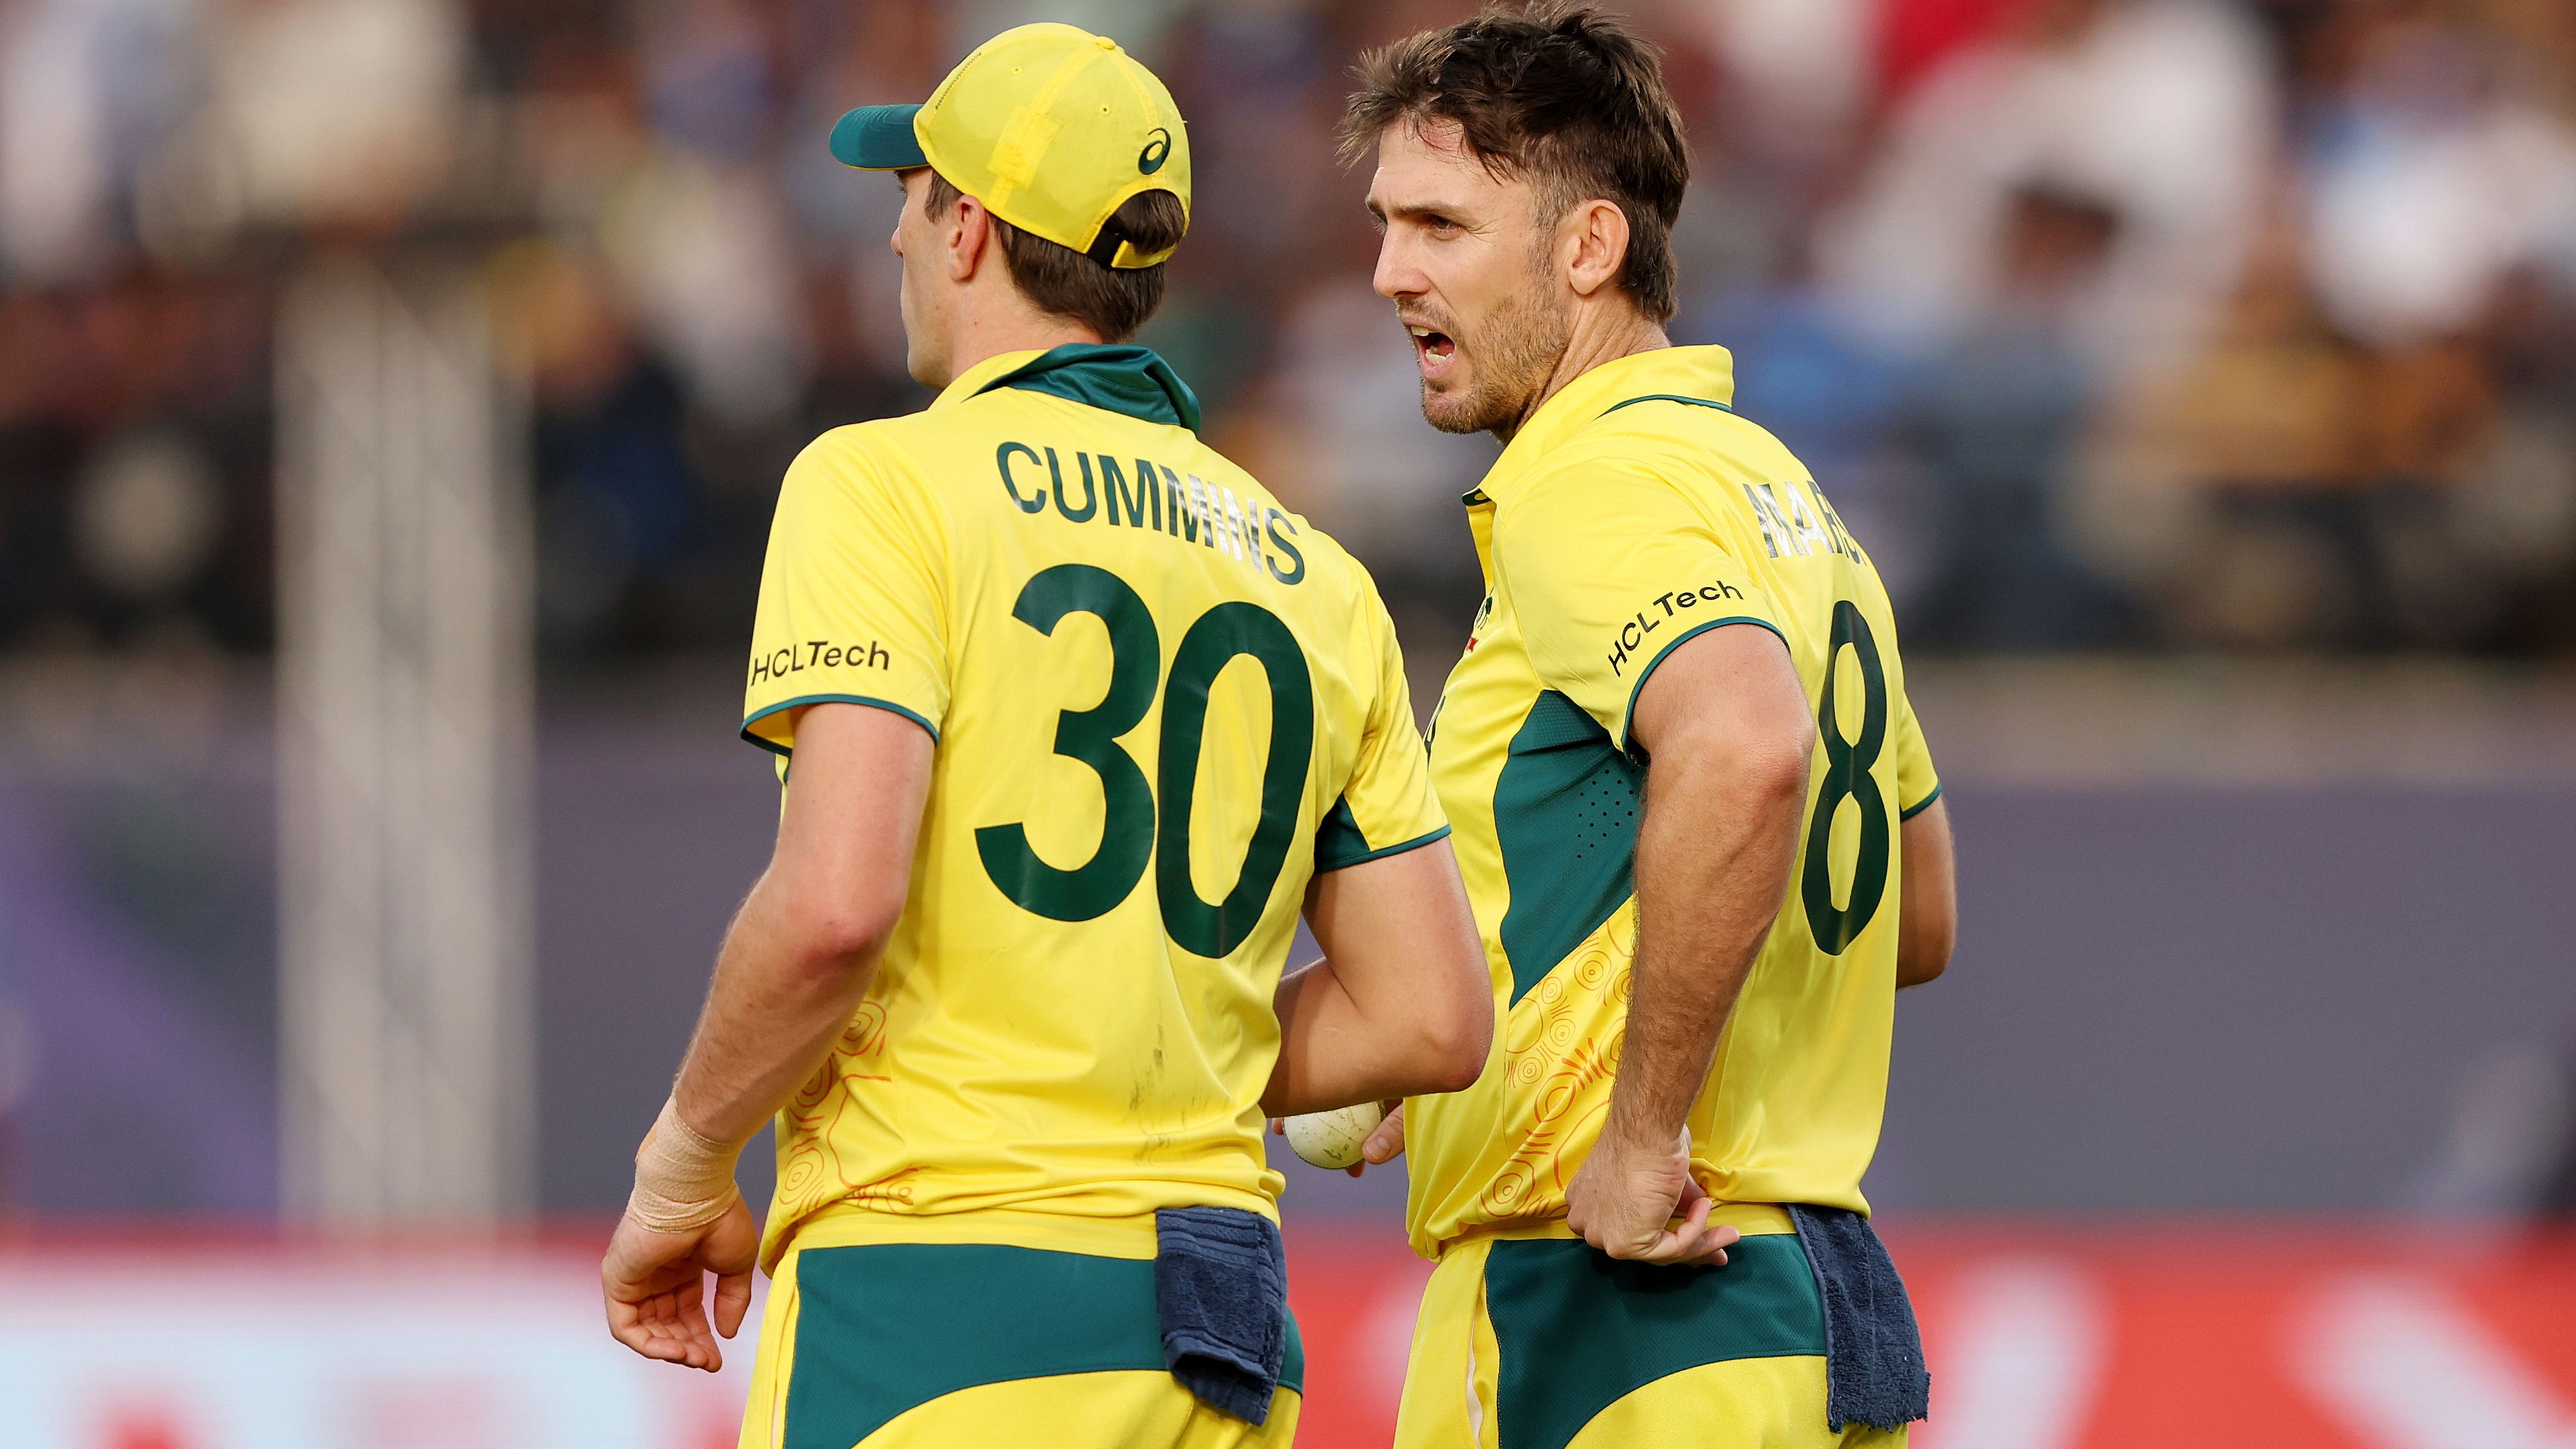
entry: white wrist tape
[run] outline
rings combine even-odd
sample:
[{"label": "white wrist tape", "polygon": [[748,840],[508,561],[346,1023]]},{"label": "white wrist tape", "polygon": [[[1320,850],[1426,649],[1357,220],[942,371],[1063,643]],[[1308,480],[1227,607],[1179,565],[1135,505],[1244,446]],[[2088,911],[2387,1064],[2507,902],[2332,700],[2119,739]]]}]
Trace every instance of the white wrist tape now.
[{"label": "white wrist tape", "polygon": [[674,1101],[667,1101],[636,1155],[636,1178],[626,1213],[644,1227],[661,1232],[680,1232],[700,1227],[723,1215],[740,1198],[733,1174],[742,1143],[725,1144],[701,1135],[680,1118]]}]

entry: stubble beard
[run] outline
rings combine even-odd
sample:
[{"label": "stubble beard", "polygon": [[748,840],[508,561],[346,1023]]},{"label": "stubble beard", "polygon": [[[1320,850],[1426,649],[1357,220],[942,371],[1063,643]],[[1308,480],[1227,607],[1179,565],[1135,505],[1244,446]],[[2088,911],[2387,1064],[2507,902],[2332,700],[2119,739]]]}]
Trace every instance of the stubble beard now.
[{"label": "stubble beard", "polygon": [[[1449,397],[1436,395],[1426,382],[1421,393],[1421,409],[1428,424],[1441,431],[1461,435],[1512,428],[1522,421],[1564,355],[1571,323],[1565,312],[1550,305],[1541,277],[1533,277],[1529,288],[1512,296],[1480,329],[1474,353],[1473,381],[1465,393]],[[1453,332],[1452,341],[1464,353],[1467,344]]]}]

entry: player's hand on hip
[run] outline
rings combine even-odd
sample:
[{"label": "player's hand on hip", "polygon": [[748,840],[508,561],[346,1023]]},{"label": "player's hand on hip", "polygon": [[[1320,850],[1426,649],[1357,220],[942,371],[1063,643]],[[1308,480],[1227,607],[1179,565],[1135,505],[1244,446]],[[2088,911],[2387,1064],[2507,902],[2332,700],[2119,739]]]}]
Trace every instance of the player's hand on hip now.
[{"label": "player's hand on hip", "polygon": [[[749,1307],[759,1236],[746,1204],[737,1196],[721,1216],[699,1228],[681,1232],[661,1232],[642,1226],[631,1215],[620,1220],[601,1268],[606,1312],[612,1336],[642,1356],[714,1372],[723,1364],[716,1336],[735,1336]],[[704,1274],[717,1275],[712,1330],[706,1309]]]},{"label": "player's hand on hip", "polygon": [[1662,1264],[1723,1264],[1726,1248],[1741,1237],[1731,1226],[1709,1224],[1712,1199],[1690,1173],[1690,1138],[1686,1129],[1668,1144],[1638,1146],[1606,1130],[1567,1186],[1568,1227],[1590,1244],[1615,1258]]}]

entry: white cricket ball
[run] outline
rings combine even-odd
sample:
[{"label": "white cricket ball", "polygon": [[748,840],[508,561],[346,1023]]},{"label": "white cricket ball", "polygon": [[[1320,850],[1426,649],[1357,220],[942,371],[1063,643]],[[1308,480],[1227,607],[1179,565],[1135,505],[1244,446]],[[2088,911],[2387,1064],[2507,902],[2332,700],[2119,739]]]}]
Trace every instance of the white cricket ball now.
[{"label": "white cricket ball", "polygon": [[1304,1161],[1319,1168],[1342,1169],[1362,1162],[1362,1145],[1386,1115],[1379,1104],[1371,1102],[1335,1110],[1290,1117],[1284,1122],[1285,1137],[1294,1152]]}]

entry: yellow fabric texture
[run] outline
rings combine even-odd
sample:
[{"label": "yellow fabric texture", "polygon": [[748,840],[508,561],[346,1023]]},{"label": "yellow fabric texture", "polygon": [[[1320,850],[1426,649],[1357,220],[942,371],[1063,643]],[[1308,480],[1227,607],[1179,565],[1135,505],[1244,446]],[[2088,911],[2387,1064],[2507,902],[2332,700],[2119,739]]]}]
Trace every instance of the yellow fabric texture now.
[{"label": "yellow fabric texture", "polygon": [[[1701,1366],[1660,1378],[1610,1403],[1574,1437],[1567,1449],[1902,1449],[1907,1434],[1854,1426],[1838,1434],[1827,1428],[1825,1359],[1819,1355],[1734,1360]],[[1499,1449],[1497,1403],[1502,1354],[1484,1302],[1484,1266],[1493,1238],[1479,1238],[1443,1252],[1427,1285],[1416,1322],[1394,1440],[1395,1449]]]},{"label": "yellow fabric texture", "polygon": [[[1276,1394],[1266,1424],[1257,1427],[1204,1405],[1166,1371],[1118,1371],[1014,1380],[946,1394],[906,1411],[860,1442],[870,1449],[947,1449],[952,1446],[1032,1443],[1033,1427],[1043,1425],[1042,1442],[1067,1449],[1164,1449],[1284,1449],[1293,1442],[1302,1402],[1299,1392],[1283,1387]],[[797,1253],[792,1251],[778,1267],[760,1328],[761,1336],[739,1442],[741,1449],[775,1449],[784,1442],[788,1386],[792,1382],[799,1317],[795,1269]]]},{"label": "yellow fabric texture", "polygon": [[[1448,679],[1433,728],[1432,767],[1485,943],[1501,1022],[1496,1061],[1468,1091],[1408,1102],[1409,1237],[1419,1253],[1480,1227],[1562,1218],[1564,1184],[1598,1135],[1622,1041],[1637,934],[1633,893],[1555,960],[1516,963],[1531,986],[1517,1001],[1506,926],[1514,903],[1504,840],[1514,838],[1523,881],[1555,875],[1547,851],[1583,848],[1606,827],[1585,815],[1540,849],[1504,787],[1515,739],[1554,693],[1601,731],[1598,756],[1629,750],[1628,715],[1642,682],[1675,642],[1722,620],[1779,633],[1819,713],[1832,674],[1836,739],[1819,738],[1796,878],[1721,1041],[1710,1083],[1691,1116],[1695,1172],[1720,1202],[1811,1203],[1868,1210],[1859,1186],[1880,1132],[1891,1031],[1901,878],[1900,815],[1930,799],[1939,783],[1906,694],[1893,617],[1876,571],[1799,462],[1763,429],[1729,412],[1731,360],[1722,348],[1693,346],[1636,354],[1588,372],[1541,406],[1467,503],[1489,593],[1468,648]],[[1830,883],[1825,915],[1854,931],[1837,952],[1820,945],[1803,888],[1820,869]],[[1872,910],[1862,872],[1871,814],[1884,823],[1883,869]],[[1833,790],[1821,854],[1809,856],[1819,799]]]},{"label": "yellow fabric texture", "polygon": [[1827,1427],[1825,1361],[1820,1355],[1740,1360],[1697,1367],[1660,1379],[1613,1403],[1588,1423],[1566,1449],[1696,1449],[1713,1444],[1748,1449],[1902,1449],[1910,1437],[1903,1427],[1893,1431],[1854,1425],[1838,1433]]},{"label": "yellow fabric texture", "polygon": [[953,1449],[957,1446],[1029,1443],[1034,1430],[1050,1449],[1281,1449],[1293,1443],[1302,1403],[1296,1390],[1280,1389],[1265,1425],[1255,1426],[1203,1404],[1166,1371],[1119,1371],[1019,1380],[950,1393],[910,1411],[860,1442],[869,1449]]},{"label": "yellow fabric texture", "polygon": [[[904,911],[869,991],[825,1065],[778,1116],[778,1182],[762,1254],[773,1265],[792,1235],[824,1218],[990,1217],[949,1239],[1132,1253],[1161,1206],[1218,1205],[1274,1214],[1282,1177],[1265,1167],[1259,1099],[1279,1047],[1271,1002],[1312,873],[1445,834],[1387,611],[1360,565],[1185,428],[996,382],[1038,355],[1016,352],[973,367],[923,413],[833,430],[789,469],[769,544],[747,681],[745,734],[786,756],[801,705],[851,700],[907,714],[937,737],[931,789]],[[1166,731],[1166,710],[1186,692],[1204,719]],[[1039,877],[1054,879],[1055,916],[1024,903]],[[1272,712],[1299,692],[1283,674],[1305,679],[1306,719]],[[1274,657],[1225,650],[1226,638],[1255,640]]]},{"label": "yellow fabric texture", "polygon": [[[787,1389],[793,1379],[796,1335],[799,1323],[795,1270],[796,1256],[793,1250],[769,1266],[772,1280],[761,1321],[739,1443],[740,1449],[775,1449],[784,1442]],[[728,1351],[744,1351],[738,1341]]]},{"label": "yellow fabric texture", "polygon": [[[1187,213],[1193,190],[1186,125],[1163,82],[1108,38],[1051,21],[1014,27],[988,41],[951,72],[914,119],[914,134],[935,170],[1011,224],[1077,251],[1089,251],[1105,222],[1128,200],[1147,189],[1173,191]],[[1141,255],[1124,243],[1113,265],[1137,269],[1160,262],[1170,251]]]}]

